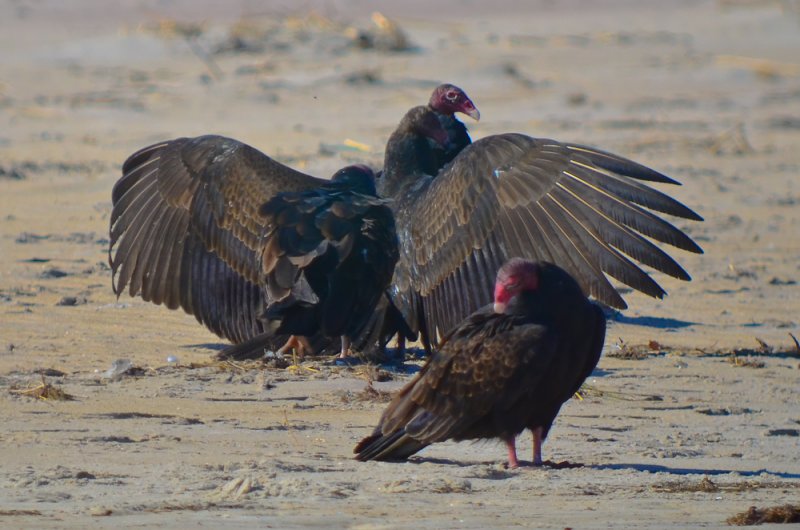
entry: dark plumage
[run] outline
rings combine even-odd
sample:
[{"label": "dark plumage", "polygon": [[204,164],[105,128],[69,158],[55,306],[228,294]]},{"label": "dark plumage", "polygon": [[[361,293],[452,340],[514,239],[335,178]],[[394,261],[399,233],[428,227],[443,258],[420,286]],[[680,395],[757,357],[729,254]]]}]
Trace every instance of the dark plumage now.
[{"label": "dark plumage", "polygon": [[687,219],[702,220],[695,212],[668,196],[643,184],[642,181],[677,184],[674,180],[630,160],[589,147],[509,133],[485,137],[467,146],[448,164],[433,175],[427,171],[435,157],[424,140],[410,132],[409,120],[421,120],[434,113],[424,107],[415,107],[403,119],[387,143],[383,176],[379,182],[379,195],[392,199],[401,248],[390,299],[413,333],[420,332],[427,349],[475,309],[489,302],[494,271],[511,256],[555,263],[574,277],[586,292],[607,305],[625,309],[625,302],[608,280],[606,274],[646,294],[661,298],[666,292],[630,258],[677,278],[690,279],[682,267],[649,239],[663,242],[690,252],[703,252],[689,236],[652,212],[660,212]]},{"label": "dark plumage", "polygon": [[[131,155],[123,164],[123,175],[113,188],[109,254],[114,292],[119,296],[123,291],[171,309],[182,308],[213,332],[237,345],[222,352],[221,357],[260,357],[265,349],[276,350],[288,337],[273,335],[274,331],[263,318],[270,302],[262,279],[261,238],[267,228],[258,208],[280,192],[302,192],[317,188],[327,182],[284,166],[257,150],[233,139],[217,136],[202,136],[195,138],[180,138],[148,146]],[[454,87],[430,99],[438,115],[460,111],[477,116],[474,106],[462,91]],[[442,151],[450,142],[442,124],[429,123],[412,133],[431,140],[426,149]],[[402,330],[407,337],[413,335],[395,309],[392,333]],[[319,350],[327,343],[317,334],[312,349]],[[458,133],[459,121],[453,120],[447,124]],[[388,299],[383,298],[381,308],[389,305]]]},{"label": "dark plumage", "polygon": [[[264,333],[266,329],[260,317],[266,307],[259,261],[260,239],[266,225],[258,212],[260,206],[279,192],[313,189],[327,182],[284,166],[251,147],[232,139],[218,136],[202,136],[194,138],[181,138],[148,146],[131,155],[122,166],[123,175],[113,188],[109,254],[114,291],[118,296],[127,290],[130,295],[173,309],[181,307],[212,331],[236,344],[245,342]],[[277,337],[251,344],[255,355],[263,355],[263,348],[276,349],[284,340]]]},{"label": "dark plumage", "polygon": [[[436,87],[431,94],[427,107],[437,118],[447,134],[447,141],[445,145],[431,138],[427,139],[425,149],[429,155],[420,160],[418,172],[429,175],[435,175],[461,151],[472,142],[466,126],[455,117],[455,113],[462,113],[477,121],[480,119],[480,113],[472,101],[462,89],[446,82]],[[380,313],[374,320],[381,323],[380,333],[377,338],[373,335],[362,337],[365,350],[370,351],[375,345],[373,341],[377,340],[380,349],[384,350],[386,345],[393,337],[397,337],[399,351],[404,350],[406,340],[414,340],[417,334],[410,326],[405,317],[392,302],[391,298],[386,298]]]},{"label": "dark plumage", "polygon": [[368,320],[389,283],[398,257],[398,244],[392,212],[375,194],[374,175],[367,166],[349,166],[335,174],[331,182],[309,191],[279,193],[259,209],[268,227],[264,236],[261,258],[269,304],[263,319],[270,322],[276,334],[308,337],[320,333],[327,337],[342,336],[342,358],[348,354],[351,338],[357,334]]},{"label": "dark plumage", "polygon": [[[298,172],[235,140],[218,136],[204,136],[195,138],[182,138],[148,146],[132,155],[123,165],[123,175],[112,191],[109,256],[114,290],[118,297],[123,291],[172,309],[181,307],[212,331],[238,345],[221,353],[222,357],[255,357],[263,355],[264,349],[276,350],[286,339],[267,317],[268,306],[276,301],[268,292],[265,277],[270,271],[263,258],[274,255],[265,251],[271,227],[266,217],[260,213],[261,206],[280,193],[295,193],[321,189],[334,195],[342,191],[328,181]],[[322,238],[341,235],[341,226],[352,227],[359,216],[386,209],[375,197],[361,197],[352,208],[338,208],[339,203],[334,200],[324,219],[325,229],[320,231]],[[434,131],[416,130],[416,134],[437,136],[441,140],[445,133],[433,117]],[[311,243],[284,236],[291,253]],[[341,256],[342,244],[325,240],[337,248],[336,254]],[[344,239],[344,248],[360,236]],[[272,306],[273,314],[278,315],[278,306]],[[387,263],[392,261],[392,253],[387,253]]]},{"label": "dark plumage", "polygon": [[546,437],[563,403],[575,393],[597,364],[601,354],[605,333],[605,320],[601,309],[585,297],[576,281],[562,269],[552,264],[530,262],[515,257],[498,271],[494,303],[475,312],[458,325],[443,341],[441,348],[391,402],[372,435],[361,441],[355,448],[358,460],[402,460],[433,443],[449,440],[496,438],[504,440],[508,448],[509,468],[518,466],[514,440],[527,427],[534,435],[534,464],[541,464],[541,443]]}]

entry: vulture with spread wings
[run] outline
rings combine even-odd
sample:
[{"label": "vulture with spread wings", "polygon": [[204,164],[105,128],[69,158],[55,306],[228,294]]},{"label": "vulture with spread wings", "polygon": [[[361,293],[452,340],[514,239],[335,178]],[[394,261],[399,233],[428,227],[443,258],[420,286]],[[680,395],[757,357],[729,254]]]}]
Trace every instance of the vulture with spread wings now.
[{"label": "vulture with spread wings", "polygon": [[[427,350],[471,312],[491,301],[490,293],[495,271],[512,256],[555,263],[574,277],[585,292],[608,306],[625,309],[626,303],[605,275],[658,299],[666,293],[636,262],[683,280],[691,279],[684,269],[650,239],[694,253],[703,253],[700,247],[682,231],[656,214],[661,212],[684,219],[703,220],[694,211],[643,182],[679,184],[667,176],[625,158],[590,147],[512,133],[492,135],[465,146],[449,163],[431,172],[429,145],[406,128],[394,131],[386,147],[383,173],[378,182],[379,195],[392,199],[400,242],[400,257],[390,291],[393,307],[401,314],[412,336],[420,331]],[[429,109],[416,106],[403,119],[425,120]],[[397,330],[389,326],[382,329],[383,343]]]},{"label": "vulture with spread wings", "polygon": [[[271,224],[260,207],[281,193],[301,193],[324,187],[329,181],[308,175],[281,164],[255,149],[236,140],[219,136],[203,136],[194,138],[180,138],[148,146],[131,155],[122,166],[123,175],[113,188],[109,254],[114,292],[119,296],[124,292],[172,309],[182,308],[213,332],[236,345],[223,351],[220,357],[261,357],[265,350],[277,350],[289,340],[295,345],[310,346],[292,331],[280,334],[291,326],[276,327],[268,317],[287,314],[287,304],[274,305],[267,284],[269,276],[262,258]],[[432,92],[428,107],[432,114],[427,122],[414,122],[406,132],[424,141],[428,160],[442,160],[449,156],[447,149],[469,140],[463,124],[451,118],[454,112],[462,112],[477,119],[479,115],[470,99],[459,88],[443,84]],[[311,336],[311,349],[318,350],[328,344],[323,334]]]},{"label": "vulture with spread wings", "polygon": [[493,304],[476,311],[457,326],[419,373],[394,397],[371,435],[363,439],[354,450],[359,460],[403,460],[430,444],[450,440],[501,438],[507,446],[509,468],[518,467],[515,439],[526,428],[533,433],[533,465],[542,465],[541,447],[562,405],[575,393],[597,364],[601,354],[605,335],[605,318],[599,306],[588,300],[575,280],[558,266],[513,258],[498,271]]}]

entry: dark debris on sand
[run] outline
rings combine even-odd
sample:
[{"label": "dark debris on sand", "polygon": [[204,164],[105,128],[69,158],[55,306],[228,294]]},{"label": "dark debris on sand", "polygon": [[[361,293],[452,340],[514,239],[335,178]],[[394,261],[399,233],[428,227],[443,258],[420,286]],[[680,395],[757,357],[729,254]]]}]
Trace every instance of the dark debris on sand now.
[{"label": "dark debris on sand", "polygon": [[666,347],[654,340],[650,340],[646,345],[634,345],[626,343],[620,338],[616,344],[617,348],[605,354],[609,357],[633,360],[639,360],[648,358],[653,356],[664,355]]},{"label": "dark debris on sand", "polygon": [[721,357],[726,358],[735,366],[758,368],[764,367],[765,363],[757,358],[800,358],[800,342],[793,334],[789,333],[792,343],[789,347],[774,346],[757,337],[753,337],[759,346],[751,348],[721,349],[712,350],[699,348],[691,350],[684,350],[660,343],[652,339],[646,344],[629,344],[620,339],[613,346],[604,356],[628,360],[642,360],[650,357],[670,354],[677,355],[688,355],[700,357]]},{"label": "dark debris on sand", "polygon": [[341,393],[340,396],[343,403],[364,402],[387,403],[392,399],[394,393],[376,389],[370,381],[363,390],[359,392],[346,391]]},{"label": "dark debris on sand", "polygon": [[743,526],[760,525],[766,523],[796,523],[800,522],[800,505],[793,505],[788,504],[784,505],[760,509],[752,506],[747,510],[729,518],[725,521],[730,525],[735,526]]},{"label": "dark debris on sand", "polygon": [[661,493],[687,493],[703,492],[707,493],[726,492],[737,492],[752,491],[764,489],[787,489],[800,487],[800,483],[781,481],[748,480],[725,484],[718,484],[707,476],[698,481],[688,479],[658,483],[650,487],[653,491]]}]

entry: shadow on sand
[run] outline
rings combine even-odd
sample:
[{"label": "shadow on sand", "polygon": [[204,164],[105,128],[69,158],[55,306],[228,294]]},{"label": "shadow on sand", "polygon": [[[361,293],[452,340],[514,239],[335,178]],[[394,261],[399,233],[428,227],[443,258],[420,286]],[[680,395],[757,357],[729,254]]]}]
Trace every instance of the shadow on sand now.
[{"label": "shadow on sand", "polygon": [[[699,475],[719,476],[734,473],[744,477],[757,477],[763,474],[771,475],[778,478],[795,480],[800,479],[800,473],[779,472],[766,469],[751,470],[693,468],[672,467],[660,465],[646,464],[630,464],[626,463],[618,464],[582,465],[575,463],[560,463],[567,469],[571,467],[581,469],[608,470],[632,470],[650,473],[665,473],[684,476]],[[443,458],[434,458],[415,456],[406,461],[412,464],[420,464],[424,463],[463,467],[469,467],[477,465],[491,465],[499,463],[499,459],[481,462],[461,462]],[[520,467],[535,469],[530,462],[520,460]],[[551,469],[558,468],[558,465],[545,465],[544,469]],[[502,472],[498,472],[498,478],[505,476]]]},{"label": "shadow on sand", "polygon": [[645,316],[630,317],[618,312],[609,317],[609,321],[639,326],[651,327],[661,329],[676,329],[689,327],[695,325],[700,325],[696,322],[684,321],[676,319],[668,318]]},{"label": "shadow on sand", "polygon": [[678,475],[722,475],[734,473],[744,477],[754,477],[765,473],[771,475],[785,479],[800,479],[800,473],[795,473],[779,472],[766,469],[748,471],[727,469],[686,468],[647,464],[604,464],[587,466],[593,469],[604,470],[633,470],[652,473],[666,473]]},{"label": "shadow on sand", "polygon": [[180,346],[185,349],[190,349],[199,348],[206,349],[214,351],[221,351],[226,348],[230,346],[230,344],[220,343],[199,343],[195,344],[187,344]]}]

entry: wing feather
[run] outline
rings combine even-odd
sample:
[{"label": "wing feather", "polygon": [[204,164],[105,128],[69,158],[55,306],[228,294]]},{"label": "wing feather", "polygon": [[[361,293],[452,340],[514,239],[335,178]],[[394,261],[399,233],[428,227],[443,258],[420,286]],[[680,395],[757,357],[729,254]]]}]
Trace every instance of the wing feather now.
[{"label": "wing feather", "polygon": [[[526,374],[523,390],[534,387],[552,360],[556,350],[554,339],[538,324],[517,325],[513,327],[486,325],[484,313],[458,330],[455,337],[451,337],[435,355],[412,382],[407,385],[384,412],[379,428],[385,436],[403,428],[408,435],[421,444],[429,444],[451,438],[458,439],[474,424],[484,418],[491,409],[519,391],[513,382],[521,372]],[[501,321],[509,317],[493,316],[489,319]]]},{"label": "wing feather", "polygon": [[[424,317],[428,329],[445,333],[487,299],[494,279],[493,269],[512,256],[555,263],[575,277],[585,292],[612,307],[623,308],[627,306],[607,276],[657,298],[666,292],[641,268],[641,264],[680,279],[690,279],[685,270],[650,239],[698,254],[703,250],[685,233],[656,214],[661,213],[692,220],[702,219],[695,212],[662,192],[646,186],[642,181],[676,184],[672,179],[633,161],[593,148],[515,134],[503,134],[483,138],[468,146],[432,180],[420,180],[395,197],[399,232],[403,248],[395,277],[397,294],[415,292],[423,297]],[[421,322],[412,323],[412,329],[418,329]]]},{"label": "wing feather", "polygon": [[259,254],[265,222],[257,210],[262,204],[281,191],[300,191],[328,182],[296,171],[275,161],[246,144],[221,136],[203,136],[195,138],[181,138],[148,146],[131,155],[123,165],[123,175],[112,190],[109,255],[114,289],[118,296],[127,288],[129,294],[172,308],[181,307],[214,332],[238,343],[264,332],[259,316],[264,307],[264,294],[258,286],[260,274]]}]

